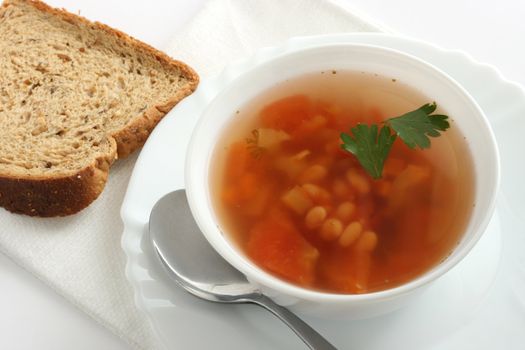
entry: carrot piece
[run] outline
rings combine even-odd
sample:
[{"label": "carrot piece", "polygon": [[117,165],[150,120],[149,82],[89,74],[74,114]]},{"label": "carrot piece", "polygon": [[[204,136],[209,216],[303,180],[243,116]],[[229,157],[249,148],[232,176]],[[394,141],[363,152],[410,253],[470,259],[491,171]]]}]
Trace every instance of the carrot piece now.
[{"label": "carrot piece", "polygon": [[376,180],[374,184],[374,190],[377,195],[381,197],[385,198],[389,196],[392,188],[392,182],[388,180],[382,179],[378,180]]},{"label": "carrot piece", "polygon": [[225,169],[225,176],[227,180],[235,182],[241,177],[248,168],[251,161],[252,156],[249,151],[244,142],[240,141],[232,144],[231,145],[228,152]]},{"label": "carrot piece", "polygon": [[328,287],[337,292],[342,293],[360,294],[368,292],[368,283],[373,263],[372,256],[368,253],[357,253],[348,251],[353,248],[350,245],[350,248],[342,248],[331,252],[330,256],[324,258],[319,263],[320,278],[325,282]]},{"label": "carrot piece", "polygon": [[278,219],[270,217],[254,226],[250,232],[250,236],[247,245],[247,253],[257,264],[265,269],[278,275],[285,279],[298,284],[307,286],[313,284],[315,277],[315,268],[319,255],[318,250],[305,240],[301,234],[297,231],[292,222],[282,217]]},{"label": "carrot piece", "polygon": [[239,190],[243,199],[248,200],[253,196],[254,196],[257,191],[260,182],[256,175],[250,172],[245,172],[239,180]]},{"label": "carrot piece", "polygon": [[310,118],[313,110],[312,102],[310,98],[305,95],[295,95],[278,100],[265,107],[261,112],[261,118],[262,124],[266,127],[291,132],[297,129],[303,121]]},{"label": "carrot piece", "polygon": [[223,202],[228,205],[234,205],[238,204],[239,200],[237,188],[233,186],[228,186],[223,189],[221,193],[221,197]]},{"label": "carrot piece", "polygon": [[254,195],[250,200],[246,201],[245,205],[241,208],[244,214],[250,217],[260,217],[265,211],[268,206],[269,202],[271,198],[271,191],[272,191],[271,187],[261,187],[259,186],[256,190]]},{"label": "carrot piece", "polygon": [[348,250],[344,249],[338,250],[334,250],[328,255],[323,257],[319,262],[319,267],[320,277],[323,281],[330,289],[340,293],[359,293],[356,284],[356,275],[353,254],[349,254]]},{"label": "carrot piece", "polygon": [[266,197],[270,194],[262,192],[267,192],[268,188],[260,186],[261,181],[260,176],[253,172],[246,172],[241,174],[238,178],[231,179],[229,184],[225,186],[221,193],[221,197],[224,203],[231,206],[240,207],[244,206],[248,208],[245,213],[249,215],[254,214],[258,211],[257,208],[265,206]]}]

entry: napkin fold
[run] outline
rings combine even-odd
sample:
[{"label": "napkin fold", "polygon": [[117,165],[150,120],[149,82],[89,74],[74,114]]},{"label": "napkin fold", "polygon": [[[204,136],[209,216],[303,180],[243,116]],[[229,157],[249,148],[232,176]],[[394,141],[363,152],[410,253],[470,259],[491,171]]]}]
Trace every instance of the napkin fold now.
[{"label": "napkin fold", "polygon": [[291,37],[346,32],[369,32],[385,30],[378,24],[373,24],[371,20],[364,20],[362,15],[356,15],[354,10],[350,11],[346,3],[327,0],[212,0],[207,3],[202,11],[181,31],[175,35],[171,43],[166,49],[169,54],[190,64],[204,78],[217,74],[229,63],[251,54],[262,47],[279,45]]},{"label": "napkin fold", "polygon": [[[125,257],[119,243],[123,229],[119,213],[124,194],[136,159],[135,155],[118,162],[113,166],[107,186],[99,198],[89,207],[77,215],[64,218],[43,219],[14,215],[0,208],[0,251],[62,295],[68,300],[137,349],[156,349],[161,348],[149,323],[143,314],[135,307],[131,285],[124,279]],[[185,29],[175,35],[172,42],[165,50],[172,56],[187,63],[196,69],[202,79],[217,73],[227,64],[250,54],[261,47],[277,45],[294,36],[298,36],[344,32],[379,31],[380,27],[364,20],[347,9],[344,4],[326,0],[211,0]]]}]

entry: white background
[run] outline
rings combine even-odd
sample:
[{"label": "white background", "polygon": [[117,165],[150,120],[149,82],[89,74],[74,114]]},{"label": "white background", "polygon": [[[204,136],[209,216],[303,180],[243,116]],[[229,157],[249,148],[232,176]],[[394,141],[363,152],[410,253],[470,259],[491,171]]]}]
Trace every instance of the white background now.
[{"label": "white background", "polygon": [[[476,60],[494,65],[509,79],[525,85],[525,1],[515,0],[444,0],[436,1],[414,0],[339,0],[343,4],[372,20],[396,32],[432,42],[446,48],[463,50],[471,54]],[[128,345],[97,324],[45,285],[0,254],[0,349],[40,349],[44,350],[83,349],[111,350],[130,349]],[[171,36],[197,13],[207,0],[148,0],[47,0],[51,5],[63,7],[73,12],[80,11],[83,16],[100,21],[124,31],[160,49],[168,43]]]}]

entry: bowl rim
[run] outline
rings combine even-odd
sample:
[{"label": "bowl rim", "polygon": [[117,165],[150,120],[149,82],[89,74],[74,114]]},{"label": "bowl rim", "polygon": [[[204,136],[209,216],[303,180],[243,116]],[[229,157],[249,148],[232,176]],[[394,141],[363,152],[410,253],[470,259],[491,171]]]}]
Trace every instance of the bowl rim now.
[{"label": "bowl rim", "polygon": [[[431,64],[417,57],[399,50],[373,44],[351,43],[323,43],[278,55],[244,72],[227,84],[225,88],[216,95],[208,105],[200,117],[192,133],[186,154],[184,176],[189,205],[197,223],[206,239],[221,256],[233,266],[247,276],[250,281],[254,281],[262,286],[287,296],[310,301],[327,303],[354,302],[371,302],[399,297],[404,294],[408,294],[429,284],[447,272],[459,263],[472,249],[484,233],[494,213],[497,193],[500,183],[501,172],[499,151],[495,136],[487,117],[472,96],[457,82],[445,72]],[[407,282],[395,287],[383,290],[360,294],[347,294],[328,292],[302,287],[286,281],[264,270],[252,262],[235,248],[222,233],[217,224],[213,223],[213,227],[204,225],[203,212],[207,212],[212,221],[212,208],[203,210],[203,203],[199,203],[193,195],[193,164],[192,160],[197,150],[201,151],[196,141],[201,130],[209,126],[207,117],[215,104],[226,93],[249,74],[253,73],[275,64],[286,57],[335,47],[352,47],[358,49],[372,50],[398,56],[430,71],[435,75],[445,80],[460,93],[474,111],[473,115],[481,122],[484,128],[485,137],[488,143],[494,165],[490,192],[486,200],[488,204],[484,213],[475,231],[467,242],[459,249],[454,249],[446,260],[436,265],[421,275]],[[228,120],[235,116],[233,112]],[[275,83],[281,81],[276,77]],[[217,143],[213,142],[212,149]],[[204,156],[206,152],[200,152]]]}]

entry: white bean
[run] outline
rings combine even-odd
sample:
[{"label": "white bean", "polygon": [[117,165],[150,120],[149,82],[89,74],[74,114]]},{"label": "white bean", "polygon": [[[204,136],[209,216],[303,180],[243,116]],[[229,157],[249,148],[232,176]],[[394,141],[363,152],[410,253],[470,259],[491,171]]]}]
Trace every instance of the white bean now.
[{"label": "white bean", "polygon": [[330,201],[330,193],[326,190],[325,189],[313,184],[309,183],[302,185],[302,187],[313,201],[318,202],[326,202]]},{"label": "white bean", "polygon": [[307,212],[307,213],[305,217],[305,223],[306,227],[310,229],[314,229],[320,227],[323,223],[326,218],[327,214],[327,212],[325,208],[321,206],[317,206],[312,208]]},{"label": "white bean", "polygon": [[363,232],[359,238],[355,246],[356,251],[361,252],[370,252],[374,250],[377,244],[378,240],[377,234],[375,232],[371,231],[367,231]]},{"label": "white bean", "polygon": [[322,238],[326,240],[334,240],[338,238],[341,234],[343,229],[343,225],[341,221],[335,218],[331,218],[327,220],[326,219],[322,225],[320,233]]},{"label": "white bean", "polygon": [[362,226],[360,222],[356,221],[354,221],[347,226],[339,238],[339,244],[343,247],[347,247],[354,243],[359,237],[361,234],[362,230]]},{"label": "white bean", "polygon": [[370,184],[367,178],[356,171],[352,169],[350,169],[346,174],[347,179],[352,186],[358,193],[363,194],[368,194],[370,191]]}]

